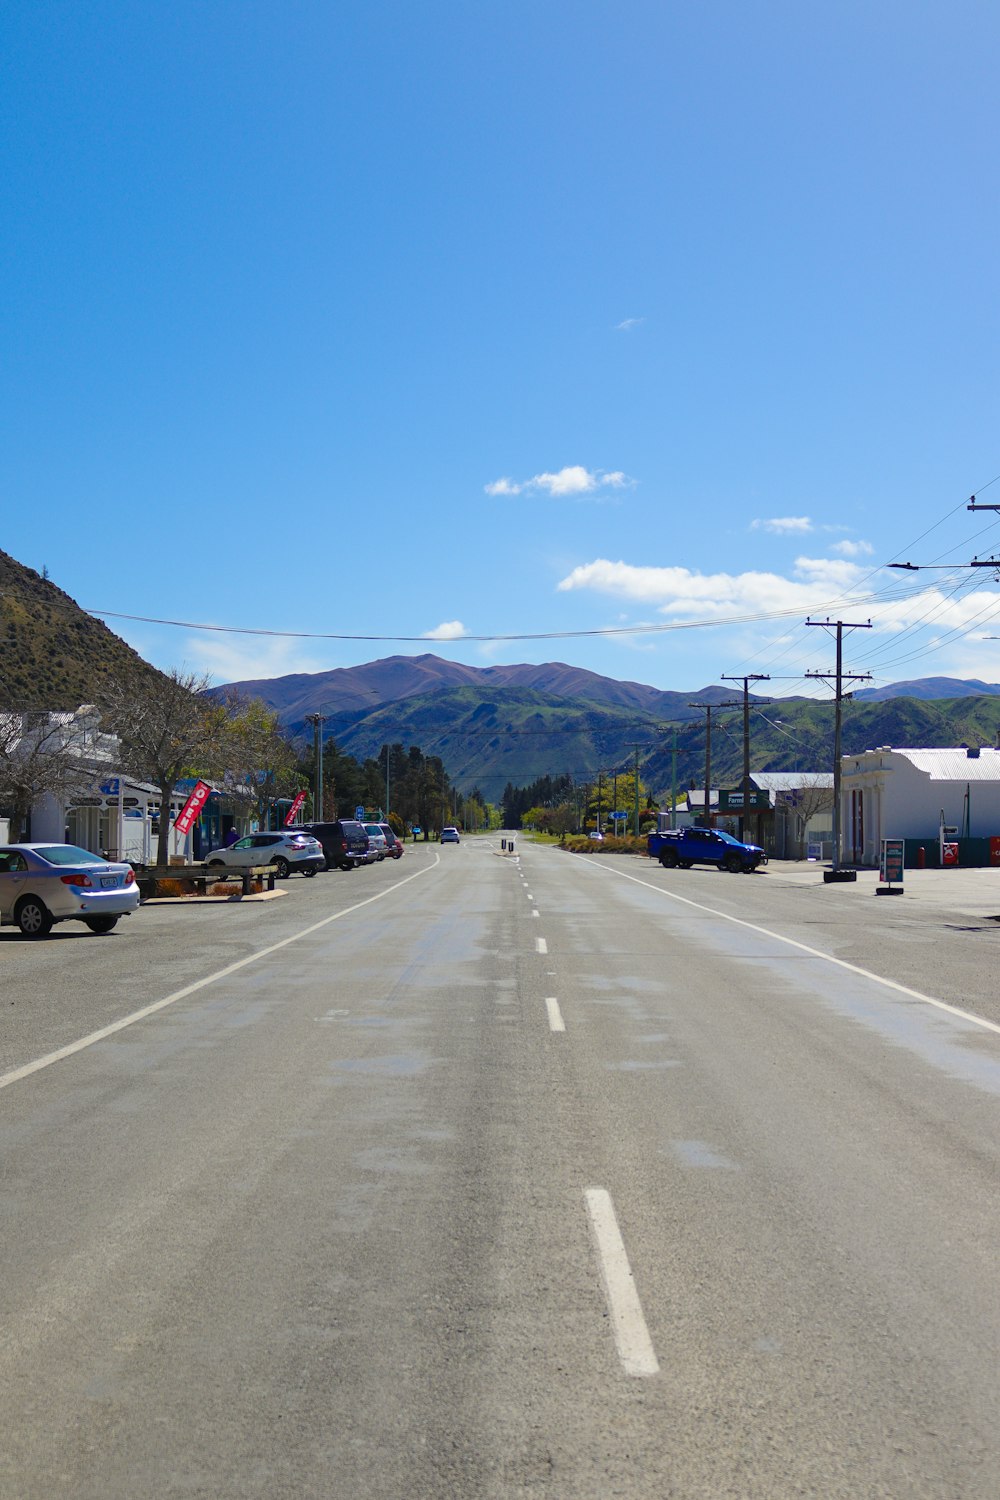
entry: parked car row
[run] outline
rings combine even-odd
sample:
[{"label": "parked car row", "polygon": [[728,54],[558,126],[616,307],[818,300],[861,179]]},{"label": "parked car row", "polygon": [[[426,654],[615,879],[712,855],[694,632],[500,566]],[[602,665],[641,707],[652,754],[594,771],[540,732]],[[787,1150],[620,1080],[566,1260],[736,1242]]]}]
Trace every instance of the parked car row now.
[{"label": "parked car row", "polygon": [[403,853],[403,845],[388,823],[367,824],[347,819],[330,822],[317,822],[276,831],[248,835],[229,846],[212,850],[204,857],[208,868],[233,869],[273,865],[279,878],[286,878],[295,871],[309,877],[325,869],[353,870],[359,865],[383,861],[387,857],[399,859]]},{"label": "parked car row", "polygon": [[[140,905],[140,890],[130,863],[112,861],[75,845],[37,842],[0,845],[0,924],[15,924],[26,938],[45,938],[56,923],[80,919],[95,935],[111,932],[121,916],[131,914]],[[288,878],[294,871],[310,878],[323,869],[353,870],[357,865],[401,858],[405,847],[388,823],[362,824],[349,819],[247,835],[227,846],[211,850],[205,858],[206,867],[221,872],[272,865],[278,878]]]}]

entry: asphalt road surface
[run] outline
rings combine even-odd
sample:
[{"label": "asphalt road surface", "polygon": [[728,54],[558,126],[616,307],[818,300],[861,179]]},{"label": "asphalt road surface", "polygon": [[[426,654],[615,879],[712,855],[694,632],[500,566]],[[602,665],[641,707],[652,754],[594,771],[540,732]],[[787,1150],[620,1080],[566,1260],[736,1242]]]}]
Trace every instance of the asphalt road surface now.
[{"label": "asphalt road surface", "polygon": [[168,1496],[411,1500],[513,1496],[588,1497],[984,1497],[1000,1496],[998,1213],[1000,1032],[995,923],[762,873],[748,878],[529,846],[503,856],[499,837],[409,849],[403,862],[287,883],[285,899],[262,904],[144,908],[104,939],[66,925],[43,944],[0,931],[0,1236],[0,1495],[18,1500],[116,1500]]}]

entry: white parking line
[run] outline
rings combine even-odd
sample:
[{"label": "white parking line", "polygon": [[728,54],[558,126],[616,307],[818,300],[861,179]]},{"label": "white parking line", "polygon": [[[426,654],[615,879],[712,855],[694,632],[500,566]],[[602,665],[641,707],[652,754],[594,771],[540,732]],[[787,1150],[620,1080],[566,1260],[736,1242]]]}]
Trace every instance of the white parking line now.
[{"label": "white parking line", "polygon": [[343,911],[337,912],[278,942],[255,952],[97,1031],[91,1033],[70,1044],[0,1076],[0,1090],[96,1044],[177,1002],[265,957],[390,894],[403,885],[426,874],[442,861],[436,852],[433,863],[396,882],[391,886]]},{"label": "white parking line", "polygon": [[626,1375],[642,1377],[657,1375],[659,1368],[610,1196],[605,1189],[589,1188],[584,1194],[593,1240],[619,1358]]},{"label": "white parking line", "polygon": [[540,954],[547,954],[548,950],[546,940],[539,936],[536,940],[536,951]]},{"label": "white parking line", "polygon": [[557,999],[553,997],[549,997],[545,1000],[551,1032],[565,1032],[566,1028]]}]

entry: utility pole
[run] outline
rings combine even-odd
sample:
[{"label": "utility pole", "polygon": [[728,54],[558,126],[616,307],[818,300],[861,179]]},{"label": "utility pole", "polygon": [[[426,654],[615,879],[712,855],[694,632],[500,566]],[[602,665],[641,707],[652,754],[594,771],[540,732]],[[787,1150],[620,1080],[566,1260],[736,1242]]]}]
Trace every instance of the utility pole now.
[{"label": "utility pole", "polygon": [[321,823],[324,819],[323,800],[323,747],[322,726],[326,717],[318,713],[305,715],[305,720],[313,725],[314,733],[314,818]]},{"label": "utility pole", "polygon": [[706,716],[706,748],[705,773],[704,826],[708,828],[712,827],[711,820],[711,716],[713,711],[732,708],[741,706],[737,699],[724,702],[713,704],[689,703],[688,708],[698,709],[704,712]]},{"label": "utility pole", "polygon": [[[807,619],[806,626],[817,626],[836,633],[836,661],[834,673],[806,672],[805,677],[827,681],[833,676],[835,683],[835,712],[833,818],[833,845],[832,874],[836,877],[840,870],[841,816],[840,796],[841,792],[841,761],[843,684],[844,680],[842,644],[844,630],[852,630],[862,628],[871,629],[871,622],[855,623],[839,621],[815,621]],[[853,682],[871,680],[871,673],[858,674],[847,674],[847,680]]]},{"label": "utility pole", "polygon": [[637,743],[634,747],[634,831],[637,839],[639,835],[640,815],[639,772],[639,747]]},{"label": "utility pole", "polygon": [[601,814],[603,791],[603,772],[599,767],[598,793],[597,806],[597,825],[596,832],[602,833]]},{"label": "utility pole", "polygon": [[[743,810],[739,819],[739,839],[744,840],[746,811],[751,793],[750,774],[749,682],[753,681],[770,680],[769,674],[747,674],[741,677],[723,674],[722,680],[743,681],[743,776],[742,780]],[[759,836],[759,814],[757,820],[757,831]],[[762,702],[769,703],[768,699]]]}]

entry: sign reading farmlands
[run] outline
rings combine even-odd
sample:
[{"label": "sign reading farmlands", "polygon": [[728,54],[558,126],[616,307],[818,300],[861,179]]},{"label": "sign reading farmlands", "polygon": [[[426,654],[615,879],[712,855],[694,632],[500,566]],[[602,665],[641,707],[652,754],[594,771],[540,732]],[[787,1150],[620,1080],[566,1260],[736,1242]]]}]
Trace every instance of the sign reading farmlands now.
[{"label": "sign reading farmlands", "polygon": [[305,801],[307,794],[305,790],[300,790],[297,794],[290,807],[287,815],[284,821],[284,826],[291,826],[294,822]]},{"label": "sign reading farmlands", "polygon": [[176,832],[182,835],[187,835],[200,813],[212,790],[210,785],[202,780],[198,780],[178,816],[174,825]]},{"label": "sign reading farmlands", "polygon": [[723,790],[720,794],[720,812],[734,812],[746,810],[761,810],[769,808],[770,804],[768,791],[753,791],[745,794],[740,790],[727,791]]}]

